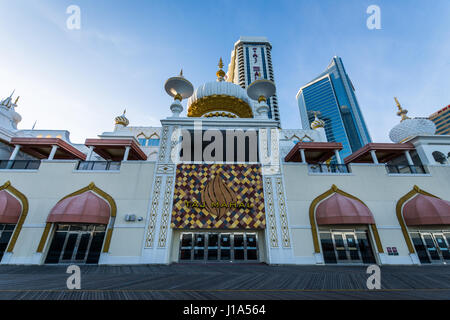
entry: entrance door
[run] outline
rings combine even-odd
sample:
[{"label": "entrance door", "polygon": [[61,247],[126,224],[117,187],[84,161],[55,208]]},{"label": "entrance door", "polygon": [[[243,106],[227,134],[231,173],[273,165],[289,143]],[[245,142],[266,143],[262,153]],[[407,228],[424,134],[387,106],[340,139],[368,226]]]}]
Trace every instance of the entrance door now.
[{"label": "entrance door", "polygon": [[0,262],[2,258],[5,251],[6,252],[9,241],[15,228],[15,224],[0,224]]},{"label": "entrance door", "polygon": [[[447,261],[450,261],[450,256],[448,238],[449,233],[437,232],[421,232],[420,235],[426,250],[428,257],[431,262],[439,263]],[[416,248],[417,251],[417,245]]]},{"label": "entrance door", "polygon": [[254,233],[224,233],[213,232],[209,233],[181,233],[180,244],[179,260],[185,262],[189,261],[196,262],[251,262],[258,261],[259,257],[258,252],[257,235]]},{"label": "entrance door", "polygon": [[325,263],[366,263],[364,264],[376,263],[373,251],[369,239],[367,231],[346,231],[321,231],[320,236]]},{"label": "entrance door", "polygon": [[105,226],[83,225],[58,225],[51,243],[48,254],[46,259],[46,263],[77,264],[93,264],[98,263],[105,233]]}]

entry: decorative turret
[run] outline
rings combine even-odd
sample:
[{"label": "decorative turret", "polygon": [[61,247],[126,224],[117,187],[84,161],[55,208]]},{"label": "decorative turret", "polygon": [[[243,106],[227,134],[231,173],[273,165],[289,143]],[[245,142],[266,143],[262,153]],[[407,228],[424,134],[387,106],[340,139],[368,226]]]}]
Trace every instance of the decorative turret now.
[{"label": "decorative turret", "polygon": [[124,113],[120,116],[117,116],[115,119],[115,128],[116,130],[120,128],[127,127],[129,124],[129,120],[125,117],[126,109],[122,112]]},{"label": "decorative turret", "polygon": [[0,101],[0,127],[4,128],[11,131],[17,130],[17,125],[22,119],[19,113],[16,112],[15,109],[17,106],[18,101],[20,97],[18,96],[14,101],[13,98],[14,91],[10,95],[10,96]]},{"label": "decorative turret", "polygon": [[325,127],[325,122],[317,117],[318,112],[315,111],[314,113],[315,119],[311,124],[311,128],[314,130]]},{"label": "decorative turret", "polygon": [[173,117],[179,117],[180,113],[183,111],[183,107],[181,103],[182,99],[189,98],[193,94],[194,90],[193,86],[188,80],[184,78],[182,69],[179,76],[169,78],[166,82],[164,86],[165,90],[170,96],[174,97],[174,101],[171,105],[170,108],[173,114]]},{"label": "decorative turret", "polygon": [[436,131],[436,127],[433,121],[429,120],[428,118],[422,117],[409,118],[406,115],[408,111],[402,108],[397,98],[394,98],[398,109],[397,115],[402,117],[400,123],[395,126],[390,130],[389,135],[390,139],[395,143],[400,143],[405,142],[411,138],[415,136],[426,135],[434,135]]},{"label": "decorative turret", "polygon": [[257,100],[259,104],[256,110],[260,118],[264,119],[268,119],[268,114],[270,110],[269,106],[267,104],[267,98],[269,98],[275,94],[276,89],[275,85],[272,81],[264,79],[256,80],[249,85],[247,89],[247,93],[250,98],[254,100]]}]

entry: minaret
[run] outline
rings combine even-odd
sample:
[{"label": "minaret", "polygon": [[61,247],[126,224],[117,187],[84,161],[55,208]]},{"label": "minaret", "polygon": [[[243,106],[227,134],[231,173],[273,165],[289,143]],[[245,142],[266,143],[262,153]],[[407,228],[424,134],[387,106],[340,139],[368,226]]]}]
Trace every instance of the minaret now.
[{"label": "minaret", "polygon": [[15,109],[17,107],[18,101],[20,97],[18,96],[13,103],[13,94],[15,93],[15,89],[10,96],[0,101],[0,127],[4,128],[10,131],[14,131],[17,130],[17,125],[22,119],[19,113],[16,112]]}]

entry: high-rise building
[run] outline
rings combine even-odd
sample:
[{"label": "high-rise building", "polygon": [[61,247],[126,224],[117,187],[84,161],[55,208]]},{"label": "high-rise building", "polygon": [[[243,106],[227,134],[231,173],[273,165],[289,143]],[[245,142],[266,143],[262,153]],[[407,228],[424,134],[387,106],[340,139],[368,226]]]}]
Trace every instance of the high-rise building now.
[{"label": "high-rise building", "polygon": [[297,99],[300,111],[301,119],[303,128],[309,128],[312,121],[314,121],[314,113],[318,113],[319,117],[325,122],[325,131],[329,142],[339,142],[343,144],[343,148],[340,153],[341,157],[345,157],[358,149],[371,142],[370,136],[355,95],[355,89],[345,70],[341,57],[334,56],[326,71],[301,88],[297,94]]},{"label": "high-rise building", "polygon": [[429,119],[433,121],[435,123],[436,127],[436,135],[450,135],[450,105],[447,105],[447,106],[436,112],[431,115],[430,115]]},{"label": "high-rise building", "polygon": [[[240,39],[235,43],[233,51],[231,53],[231,60],[228,68],[227,77],[227,81],[232,82],[239,85],[245,89],[254,81],[258,79],[268,79],[274,82],[274,76],[271,55],[272,46],[266,37],[240,37]],[[269,118],[279,122],[280,120],[277,98],[276,94],[266,101],[270,107]]]}]

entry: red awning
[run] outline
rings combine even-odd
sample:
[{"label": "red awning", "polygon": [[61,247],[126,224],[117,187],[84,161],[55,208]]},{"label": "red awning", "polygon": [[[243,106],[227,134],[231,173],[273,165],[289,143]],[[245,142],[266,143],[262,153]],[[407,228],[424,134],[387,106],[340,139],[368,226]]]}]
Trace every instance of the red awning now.
[{"label": "red awning", "polygon": [[62,139],[56,138],[38,138],[34,137],[30,138],[15,137],[12,138],[10,143],[13,145],[19,145],[21,146],[20,150],[30,155],[39,159],[44,159],[48,158],[52,148],[55,144],[58,148],[53,159],[78,159],[85,160],[86,155],[82,152]]},{"label": "red awning", "polygon": [[303,149],[305,153],[306,162],[311,163],[317,163],[325,161],[331,158],[335,154],[335,150],[341,150],[343,147],[341,143],[329,142],[298,142],[285,157],[285,162],[301,162],[300,149]]},{"label": "red awning", "polygon": [[13,196],[8,192],[5,189],[0,192],[0,223],[7,224],[16,224],[20,217],[22,211],[22,207],[19,201]]},{"label": "red awning", "polygon": [[137,142],[134,138],[127,139],[86,139],[85,144],[87,147],[94,146],[94,152],[101,156],[103,158],[107,160],[122,161],[125,153],[126,147],[129,146],[130,148],[128,159],[131,160],[147,160],[147,156],[142,150]]},{"label": "red awning", "polygon": [[350,224],[375,224],[373,216],[369,209],[359,201],[345,196],[335,192],[334,194],[319,204],[316,211],[316,220],[318,225],[327,225]]},{"label": "red awning", "polygon": [[345,158],[344,160],[345,164],[352,163],[374,163],[371,154],[371,150],[375,151],[377,158],[379,163],[385,163],[399,156],[404,154],[405,150],[406,151],[416,150],[413,144],[408,142],[409,143],[370,143],[361,148]]},{"label": "red awning", "polygon": [[421,194],[419,194],[407,202],[403,208],[403,214],[405,222],[408,226],[427,225],[450,225],[450,201],[446,201],[441,199]]},{"label": "red awning", "polygon": [[110,206],[106,201],[91,191],[86,191],[84,193],[64,199],[57,203],[51,212],[46,222],[59,223],[78,223],[101,224],[108,224],[110,217]]}]

